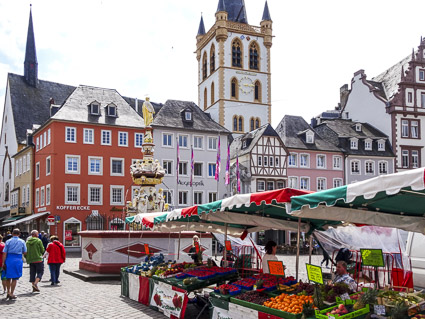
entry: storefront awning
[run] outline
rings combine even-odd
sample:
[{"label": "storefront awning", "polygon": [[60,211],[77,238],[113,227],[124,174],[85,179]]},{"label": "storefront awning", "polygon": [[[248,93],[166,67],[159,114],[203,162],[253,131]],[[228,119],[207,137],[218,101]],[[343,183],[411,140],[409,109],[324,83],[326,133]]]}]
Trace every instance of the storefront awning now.
[{"label": "storefront awning", "polygon": [[2,227],[6,227],[13,226],[36,219],[48,214],[51,214],[48,212],[41,212],[43,213],[39,213],[24,217],[23,219],[22,216],[18,216],[18,220],[16,217],[12,217],[16,219],[15,220],[10,222],[7,221],[10,221],[11,219],[13,218],[11,218],[3,222],[8,222],[8,223],[2,225]]}]

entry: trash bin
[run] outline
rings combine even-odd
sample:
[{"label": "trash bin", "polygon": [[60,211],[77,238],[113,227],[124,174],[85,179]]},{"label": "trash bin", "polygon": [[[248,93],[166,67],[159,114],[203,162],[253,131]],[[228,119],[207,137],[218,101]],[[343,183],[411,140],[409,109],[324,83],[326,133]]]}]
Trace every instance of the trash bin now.
[{"label": "trash bin", "polygon": [[121,295],[127,297],[129,297],[129,278],[128,273],[126,270],[126,268],[121,268],[120,279],[121,277]]}]

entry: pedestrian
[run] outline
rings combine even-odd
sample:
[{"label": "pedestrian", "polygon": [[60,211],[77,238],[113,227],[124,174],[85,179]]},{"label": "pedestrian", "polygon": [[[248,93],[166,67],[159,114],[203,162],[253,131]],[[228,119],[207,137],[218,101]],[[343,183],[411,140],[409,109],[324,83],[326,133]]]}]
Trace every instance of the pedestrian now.
[{"label": "pedestrian", "polygon": [[2,269],[1,266],[3,263],[3,250],[5,246],[5,243],[2,242],[3,237],[4,236],[0,235],[0,279],[2,283],[3,290],[2,294],[6,293],[6,289],[5,274],[5,270]]},{"label": "pedestrian", "polygon": [[323,250],[323,260],[321,262],[321,267],[325,261],[325,267],[328,268],[329,268],[328,266],[329,262],[331,259],[329,255],[325,249],[321,249]]},{"label": "pedestrian", "polygon": [[66,252],[64,246],[59,242],[59,238],[55,235],[50,237],[50,242],[47,246],[46,251],[44,256],[48,255],[47,261],[50,270],[51,276],[51,285],[54,285],[60,283],[59,278],[61,264],[65,262],[66,256]]},{"label": "pedestrian", "polygon": [[47,233],[44,233],[43,237],[41,238],[43,245],[44,249],[46,249],[49,242],[48,235]]},{"label": "pedestrian", "polygon": [[6,299],[13,300],[17,298],[14,294],[14,291],[16,287],[17,281],[22,276],[23,264],[23,260],[22,256],[27,254],[27,250],[26,245],[24,241],[19,238],[20,230],[17,228],[12,231],[12,238],[5,242],[5,246],[3,250],[3,255],[2,268],[6,270],[5,278],[7,291],[7,295]]},{"label": "pedestrian", "polygon": [[7,231],[6,235],[3,239],[4,244],[5,243],[10,239],[12,238],[12,235],[10,231]]},{"label": "pedestrian", "polygon": [[263,273],[269,273],[269,268],[268,261],[277,261],[278,259],[276,255],[275,256],[277,249],[277,243],[273,241],[269,240],[265,246],[265,248],[266,254],[263,256],[262,261],[262,265]]},{"label": "pedestrian", "polygon": [[26,241],[27,251],[26,260],[30,267],[30,281],[32,285],[33,292],[40,292],[39,287],[38,289],[38,284],[41,280],[44,272],[44,264],[43,255],[45,251],[42,241],[38,237],[38,231],[34,229],[31,233],[31,237]]}]

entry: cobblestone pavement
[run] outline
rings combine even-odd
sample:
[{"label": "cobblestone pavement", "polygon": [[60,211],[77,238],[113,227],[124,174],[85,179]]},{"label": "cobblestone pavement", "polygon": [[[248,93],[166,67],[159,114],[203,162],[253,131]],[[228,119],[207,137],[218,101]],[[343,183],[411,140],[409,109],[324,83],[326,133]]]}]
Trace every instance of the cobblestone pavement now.
[{"label": "cobblestone pavement", "polygon": [[[19,298],[14,301],[5,301],[6,295],[0,295],[0,318],[21,319],[42,317],[51,318],[109,318],[166,318],[163,315],[143,305],[120,296],[120,283],[116,281],[86,282],[61,272],[60,279],[61,283],[56,286],[51,286],[49,281],[50,275],[47,264],[43,278],[39,286],[41,293],[33,293],[29,279],[29,268],[25,264],[22,278],[19,281],[15,293]],[[295,256],[283,255],[278,257],[287,267],[287,275],[295,275]],[[78,270],[79,255],[69,255],[63,268],[71,270]],[[301,256],[299,279],[306,279],[305,263],[308,262],[308,256]],[[312,264],[319,264],[322,256],[312,255]]]}]

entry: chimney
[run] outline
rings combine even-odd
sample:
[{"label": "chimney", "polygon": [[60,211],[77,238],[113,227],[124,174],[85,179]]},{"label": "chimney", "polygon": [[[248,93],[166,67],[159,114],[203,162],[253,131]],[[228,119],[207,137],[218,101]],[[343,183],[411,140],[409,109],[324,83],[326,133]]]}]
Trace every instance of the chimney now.
[{"label": "chimney", "polygon": [[27,146],[33,145],[33,131],[29,129],[27,129],[26,136],[26,140]]},{"label": "chimney", "polygon": [[317,126],[318,123],[317,118],[312,118],[311,121],[311,127],[313,127],[313,128]]}]

